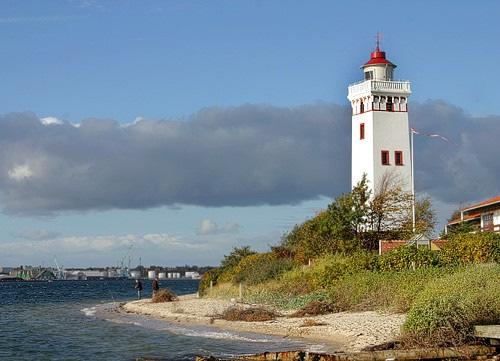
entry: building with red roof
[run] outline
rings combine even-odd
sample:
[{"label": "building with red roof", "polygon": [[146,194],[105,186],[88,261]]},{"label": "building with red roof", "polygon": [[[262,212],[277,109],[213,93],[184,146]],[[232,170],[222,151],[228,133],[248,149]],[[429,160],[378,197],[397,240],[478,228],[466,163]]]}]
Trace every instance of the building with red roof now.
[{"label": "building with red roof", "polygon": [[460,210],[458,216],[448,222],[446,226],[446,232],[452,229],[462,223],[465,222],[474,226],[478,231],[491,232],[500,232],[500,195],[499,195],[472,205],[467,206]]}]

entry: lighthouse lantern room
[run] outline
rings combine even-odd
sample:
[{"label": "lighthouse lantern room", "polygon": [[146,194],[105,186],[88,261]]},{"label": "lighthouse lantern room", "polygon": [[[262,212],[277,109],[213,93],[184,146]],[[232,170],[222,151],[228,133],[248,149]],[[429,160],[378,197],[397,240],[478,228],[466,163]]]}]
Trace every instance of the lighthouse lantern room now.
[{"label": "lighthouse lantern room", "polygon": [[406,81],[393,80],[394,70],[396,66],[387,59],[385,52],[380,50],[378,38],[376,49],[371,54],[369,61],[363,65],[364,80],[350,85],[348,89],[348,98],[352,107],[352,170],[351,179],[353,187],[366,175],[372,194],[377,194],[380,190],[381,183],[386,175],[390,174],[400,182],[404,191],[412,192],[412,173],[410,147],[410,134],[408,118],[408,98],[411,93],[410,82]]}]

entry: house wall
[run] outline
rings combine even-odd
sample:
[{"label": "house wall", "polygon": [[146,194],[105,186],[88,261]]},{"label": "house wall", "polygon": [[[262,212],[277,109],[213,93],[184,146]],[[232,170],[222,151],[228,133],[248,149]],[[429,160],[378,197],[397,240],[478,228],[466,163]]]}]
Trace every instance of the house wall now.
[{"label": "house wall", "polygon": [[500,209],[495,211],[494,210],[493,219],[494,225],[500,225]]},{"label": "house wall", "polygon": [[380,240],[379,243],[379,255],[386,253],[392,250],[393,249],[403,246],[408,243],[404,240]]}]

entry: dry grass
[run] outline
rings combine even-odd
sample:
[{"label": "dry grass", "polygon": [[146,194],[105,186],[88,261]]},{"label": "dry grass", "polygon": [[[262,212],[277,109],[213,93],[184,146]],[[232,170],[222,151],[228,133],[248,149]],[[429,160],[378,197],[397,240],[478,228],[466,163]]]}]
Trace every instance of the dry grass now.
[{"label": "dry grass", "polygon": [[323,322],[319,322],[315,320],[311,319],[305,319],[301,325],[298,327],[306,327],[323,326],[327,324]]},{"label": "dry grass", "polygon": [[278,315],[274,312],[265,308],[261,307],[244,308],[238,307],[231,307],[226,309],[220,317],[225,320],[233,321],[257,322],[274,320]]},{"label": "dry grass", "polygon": [[162,289],[155,293],[155,294],[152,299],[153,304],[154,303],[159,303],[176,301],[178,299],[176,295],[171,291],[167,289]]},{"label": "dry grass", "polygon": [[334,313],[339,311],[334,305],[328,302],[322,301],[313,301],[308,304],[302,308],[289,316],[292,317],[300,317],[320,315]]}]

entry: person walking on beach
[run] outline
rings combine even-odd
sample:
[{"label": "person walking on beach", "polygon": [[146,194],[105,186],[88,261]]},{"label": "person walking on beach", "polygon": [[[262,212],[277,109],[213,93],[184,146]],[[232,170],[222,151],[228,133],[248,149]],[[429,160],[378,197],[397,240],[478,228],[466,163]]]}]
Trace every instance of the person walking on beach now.
[{"label": "person walking on beach", "polygon": [[152,282],[152,295],[154,298],[154,295],[158,292],[159,288],[159,284],[158,279],[159,278],[155,277]]},{"label": "person walking on beach", "polygon": [[143,287],[142,282],[138,279],[137,278],[135,284],[134,288],[137,289],[137,293],[138,299],[139,300],[141,299]]}]

